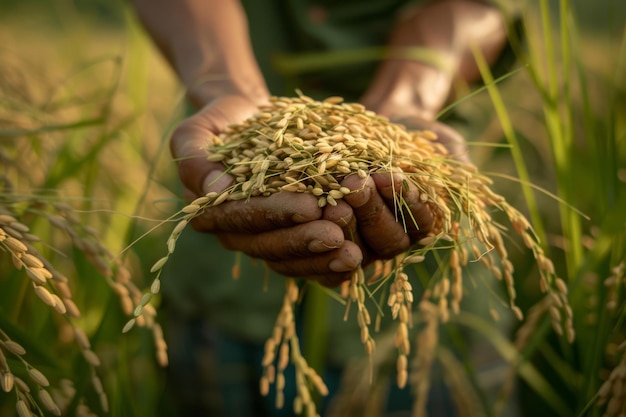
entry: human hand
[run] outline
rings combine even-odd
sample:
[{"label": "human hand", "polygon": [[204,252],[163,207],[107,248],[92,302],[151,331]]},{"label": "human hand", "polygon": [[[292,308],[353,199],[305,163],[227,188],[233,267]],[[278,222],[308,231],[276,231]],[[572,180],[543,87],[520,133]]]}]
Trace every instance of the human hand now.
[{"label": "human hand", "polygon": [[[252,257],[264,260],[270,268],[286,276],[314,278],[326,286],[334,286],[349,278],[351,273],[363,260],[363,255],[358,245],[344,238],[344,227],[353,220],[352,208],[347,204],[343,203],[333,210],[322,212],[314,195],[284,191],[267,197],[254,197],[246,201],[229,201],[208,209],[192,221],[192,227],[199,231],[214,234],[226,249],[242,252]],[[171,151],[178,163],[179,176],[184,186],[186,199],[191,200],[212,191],[221,192],[233,183],[233,178],[224,172],[226,167],[220,162],[208,162],[206,152],[207,138],[220,133],[228,124],[242,121],[256,112],[262,100],[253,100],[237,95],[228,95],[212,101],[197,113],[181,123],[173,133],[171,140]]]},{"label": "human hand", "polygon": [[[350,223],[343,227],[345,238],[353,241],[360,247],[364,258],[362,264],[366,265],[376,260],[386,260],[406,251],[433,230],[436,211],[436,205],[421,200],[418,188],[401,173],[375,173],[364,179],[354,174],[345,178],[341,185],[353,191],[342,199],[352,207],[353,214]],[[430,130],[437,134],[439,140],[447,149],[451,157],[468,163],[463,137],[456,131],[443,123],[431,122],[415,118],[411,120],[405,119],[403,124],[410,130]],[[335,210],[335,207],[327,206],[325,212]]]},{"label": "human hand", "polygon": [[364,255],[363,266],[375,260],[387,260],[407,250],[420,239],[427,236],[433,226],[433,208],[420,200],[420,193],[414,184],[399,173],[374,173],[365,179],[355,175],[347,176],[341,184],[354,191],[344,196],[344,201],[350,205],[354,214],[354,218],[348,228],[344,228],[348,238],[358,244]]}]

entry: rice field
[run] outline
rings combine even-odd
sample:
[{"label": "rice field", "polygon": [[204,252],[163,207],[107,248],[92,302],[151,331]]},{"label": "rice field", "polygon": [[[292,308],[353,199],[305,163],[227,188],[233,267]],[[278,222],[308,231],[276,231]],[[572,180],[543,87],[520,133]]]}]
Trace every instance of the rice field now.
[{"label": "rice field", "polygon": [[[0,416],[50,415],[157,415],[168,408],[164,374],[168,356],[159,315],[160,297],[155,279],[177,226],[175,214],[180,203],[175,168],[167,147],[168,135],[185,112],[184,92],[122,1],[85,3],[59,2],[6,2],[0,21],[0,319]],[[520,230],[533,230],[533,245],[507,221],[506,213],[492,214],[508,249],[505,256],[515,270],[504,300],[519,316],[509,334],[502,334],[494,310],[483,314],[457,307],[442,321],[439,306],[420,305],[419,315],[426,329],[413,344],[433,346],[423,357],[462,371],[448,374],[458,402],[470,401],[472,415],[507,416],[504,406],[512,393],[520,396],[519,416],[626,416],[626,116],[626,9],[615,1],[599,1],[593,8],[585,2],[543,1],[531,2],[524,12],[527,43],[517,45],[520,68],[495,82],[486,65],[480,66],[485,86],[453,104],[458,114],[473,122],[464,132],[472,159],[493,190],[529,223]],[[492,347],[509,365],[507,383],[493,396],[482,393],[471,363],[453,357],[437,344],[437,334],[453,334],[469,331]],[[376,395],[368,395],[376,384],[353,383],[371,373],[358,368],[347,371],[341,397],[346,399],[342,415],[358,415],[364,409],[376,410]],[[319,194],[321,206],[349,194],[337,187],[319,188],[312,182],[310,192]],[[371,288],[356,280],[345,292],[348,300],[358,304]],[[375,330],[366,330],[363,362],[376,368],[382,361],[367,344]],[[333,172],[326,159],[302,167],[309,177]],[[243,177],[231,195],[254,190],[254,178]],[[284,112],[271,121],[279,128],[306,123],[295,119],[283,122]],[[290,176],[275,186],[297,189],[303,181]],[[286,306],[297,302],[297,294],[287,291]],[[371,401],[350,406],[350,395]],[[368,167],[347,164],[355,173]],[[408,321],[401,304],[395,313]],[[440,295],[446,285],[432,286]],[[323,393],[323,382],[311,382]],[[378,343],[375,350],[385,352],[384,343]]]}]

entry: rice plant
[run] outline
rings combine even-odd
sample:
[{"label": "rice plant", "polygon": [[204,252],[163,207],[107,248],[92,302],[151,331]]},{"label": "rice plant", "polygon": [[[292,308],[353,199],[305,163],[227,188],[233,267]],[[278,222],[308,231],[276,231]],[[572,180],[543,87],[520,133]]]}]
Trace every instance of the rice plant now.
[{"label": "rice plant", "polygon": [[[139,415],[158,406],[151,400],[138,407],[136,398],[154,398],[161,365],[167,361],[161,327],[155,320],[142,323],[148,331],[122,338],[121,327],[141,298],[141,260],[133,251],[121,252],[145,224],[137,224],[137,217],[161,218],[160,207],[143,202],[171,196],[163,184],[150,183],[149,173],[159,165],[156,161],[164,142],[160,136],[146,147],[141,136],[157,125],[140,124],[152,115],[144,109],[132,112],[133,92],[126,86],[128,74],[126,65],[133,64],[133,58],[125,61],[120,52],[102,52],[96,57],[79,54],[66,62],[48,51],[46,66],[36,63],[35,57],[7,48],[0,59],[0,289],[0,371],[1,376],[0,415],[103,415],[135,412]],[[147,48],[136,33],[127,35],[127,40],[137,42],[133,50],[137,55]],[[133,88],[147,75],[137,66]],[[137,379],[152,374],[154,382],[138,384]],[[60,46],[72,40],[59,34],[57,38]],[[166,111],[171,115],[177,106],[173,103]],[[122,168],[131,182],[118,175]],[[172,103],[176,102],[175,89],[171,88]],[[42,45],[32,41],[34,50]],[[2,31],[3,38],[12,34]]]}]

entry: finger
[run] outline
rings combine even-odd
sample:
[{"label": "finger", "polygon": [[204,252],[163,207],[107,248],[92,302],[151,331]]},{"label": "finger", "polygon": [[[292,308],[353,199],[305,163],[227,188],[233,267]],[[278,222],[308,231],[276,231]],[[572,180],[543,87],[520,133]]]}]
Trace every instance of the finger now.
[{"label": "finger", "polygon": [[211,138],[221,132],[230,124],[239,122],[252,115],[258,108],[250,101],[238,96],[228,96],[217,100],[203,108],[194,115],[184,120],[174,131],[170,139],[170,149],[172,155],[178,163],[179,176],[184,185],[197,195],[204,195],[210,191],[222,191],[232,180],[228,175],[216,185],[212,183],[213,178],[207,180],[207,176],[214,171],[224,172],[224,165],[219,162],[208,162],[207,146]]},{"label": "finger", "polygon": [[[215,170],[209,172],[204,181],[202,188],[203,196],[210,192],[215,192],[220,193],[230,186],[234,181],[232,176],[226,174],[222,171]],[[183,186],[182,194],[185,201],[191,201],[201,196],[185,186]]]},{"label": "finger", "polygon": [[356,220],[351,206],[347,203],[345,201],[339,200],[336,206],[327,205],[323,210],[322,218],[332,222],[339,226],[344,233],[344,238],[354,241],[358,236],[356,226]]},{"label": "finger", "polygon": [[357,244],[361,249],[363,253],[362,265],[367,265],[371,257],[368,252],[370,250],[359,234],[358,229],[357,221],[352,208],[346,201],[338,200],[336,206],[328,205],[324,207],[322,218],[331,221],[340,227],[344,234],[344,238]]},{"label": "finger", "polygon": [[234,183],[234,178],[230,175],[225,173],[223,166],[218,169],[210,171],[205,177],[202,183],[202,191],[205,195],[210,192],[215,192],[220,193]]},{"label": "finger", "polygon": [[400,206],[397,214],[399,222],[402,224],[404,230],[408,235],[411,243],[414,243],[428,234],[432,230],[434,218],[430,206],[421,201],[420,196],[420,192],[417,187],[412,181],[408,181],[402,174],[373,174],[372,178],[375,184],[379,194],[385,201],[388,206]]},{"label": "finger", "polygon": [[286,262],[296,259],[307,258],[339,248],[344,244],[343,232],[337,225],[325,220],[318,220],[286,228],[282,228],[256,234],[226,233],[218,233],[217,236],[221,243],[226,249],[240,251],[254,258],[260,258],[267,261]]},{"label": "finger", "polygon": [[206,150],[209,138],[216,134],[200,122],[202,119],[199,115],[195,115],[182,122],[175,130],[170,139],[170,147],[171,153],[177,163],[179,176],[184,186],[190,190],[197,196],[206,194],[204,190],[205,181],[210,172],[215,171],[224,170],[223,164],[216,162],[209,162],[207,159],[207,154]]},{"label": "finger", "polygon": [[267,262],[268,266],[277,272],[285,276],[300,277],[317,280],[322,285],[329,287],[334,287],[351,278],[354,272],[358,267],[362,260],[362,253],[359,247],[355,243],[345,240],[341,247],[326,253],[321,254],[307,258],[299,258],[277,262]]},{"label": "finger", "polygon": [[380,257],[389,258],[407,249],[410,244],[410,240],[402,225],[396,221],[396,217],[388,205],[378,193],[374,180],[370,177],[362,179],[354,174],[343,180],[342,184],[355,192],[343,196],[353,209],[357,222],[359,235],[371,250]]},{"label": "finger", "polygon": [[274,229],[288,227],[315,220],[320,219],[323,214],[317,203],[317,198],[310,194],[286,192],[274,193],[267,197],[253,197],[248,200],[241,200],[226,202],[213,207],[206,208],[204,212],[192,221],[192,225],[196,230],[206,232],[255,233],[265,232]]}]

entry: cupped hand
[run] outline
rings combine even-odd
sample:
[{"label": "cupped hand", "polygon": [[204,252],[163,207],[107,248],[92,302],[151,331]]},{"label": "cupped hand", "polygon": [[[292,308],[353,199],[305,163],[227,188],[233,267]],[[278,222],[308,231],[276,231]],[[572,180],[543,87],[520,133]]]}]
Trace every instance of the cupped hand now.
[{"label": "cupped hand", "polygon": [[[437,207],[433,204],[424,202],[420,197],[420,192],[415,184],[400,173],[374,173],[365,179],[355,175],[350,175],[343,180],[341,185],[353,190],[342,199],[352,208],[353,216],[350,224],[344,227],[344,237],[358,244],[363,254],[363,266],[377,260],[387,260],[408,250],[420,240],[433,231]],[[450,158],[469,163],[464,139],[456,130],[440,122],[425,118],[420,110],[407,108],[397,109],[395,102],[391,96],[388,100],[382,100],[369,107],[375,111],[388,116],[395,122],[403,125],[409,130],[429,130],[437,134],[437,139],[446,149]],[[336,210],[332,206],[324,210]]]},{"label": "cupped hand", "polygon": [[[242,252],[252,257],[262,259],[275,271],[286,276],[312,278],[327,286],[334,286],[349,278],[363,259],[363,253],[357,244],[345,238],[343,229],[353,218],[352,208],[344,203],[334,211],[323,212],[318,206],[317,199],[313,195],[283,191],[267,197],[254,197],[247,200],[225,202],[217,206],[208,208],[191,222],[195,230],[214,234],[226,249]],[[210,137],[217,135],[230,124],[241,122],[256,112],[261,101],[234,95],[215,100],[181,123],[173,133],[171,139],[171,151],[178,164],[179,177],[183,185],[186,199],[190,200],[212,191],[221,192],[234,182],[233,178],[224,172],[226,167],[220,162],[208,162],[206,148]]]},{"label": "cupped hand", "polygon": [[[364,179],[356,175],[350,175],[343,180],[341,185],[353,191],[342,199],[351,206],[354,215],[350,227],[344,228],[345,237],[358,244],[364,255],[363,266],[375,260],[386,260],[406,251],[434,230],[437,208],[435,204],[425,202],[420,197],[421,193],[415,184],[402,173],[374,173]],[[429,122],[420,118],[413,118],[402,123],[410,129],[419,130],[428,129],[437,134],[438,139],[447,149],[450,158],[469,163],[464,139],[457,131],[440,122]]]},{"label": "cupped hand", "polygon": [[170,142],[170,150],[177,163],[179,177],[185,189],[185,197],[189,199],[204,195],[211,191],[221,191],[230,185],[234,179],[228,175],[224,175],[224,165],[220,162],[208,162],[206,149],[209,143],[209,139],[218,134],[230,124],[242,121],[255,113],[262,101],[253,100],[237,95],[229,95],[215,99],[192,116],[184,120],[173,132]]},{"label": "cupped hand", "polygon": [[362,251],[355,243],[345,238],[343,227],[352,221],[353,215],[351,207],[345,204],[330,212],[324,212],[318,207],[317,198],[310,194],[283,191],[266,197],[253,197],[248,200],[241,200],[223,203],[208,209],[192,223],[196,230],[214,233],[226,249],[242,252],[252,257],[264,260],[269,267],[283,276],[300,277],[318,280],[322,285],[335,286],[348,279],[363,259]]}]

